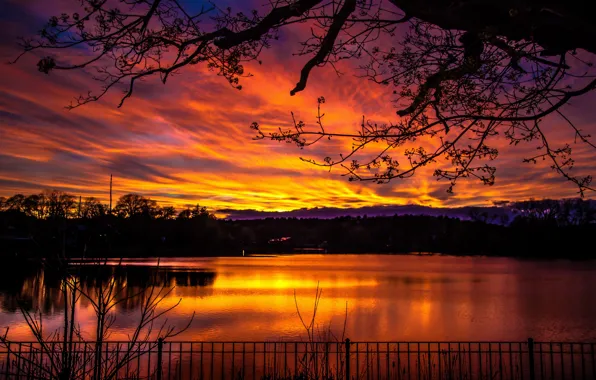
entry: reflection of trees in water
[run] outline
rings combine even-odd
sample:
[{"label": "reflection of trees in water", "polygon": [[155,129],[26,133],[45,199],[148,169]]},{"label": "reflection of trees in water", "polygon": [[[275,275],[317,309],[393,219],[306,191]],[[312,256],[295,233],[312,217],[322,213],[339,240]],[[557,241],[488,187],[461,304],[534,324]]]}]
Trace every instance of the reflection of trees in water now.
[{"label": "reflection of trees in water", "polygon": [[[70,268],[80,281],[80,285],[83,291],[93,297],[99,289],[105,288],[110,281],[115,281],[115,289],[120,290],[115,300],[120,301],[119,307],[126,311],[135,310],[146,301],[146,289],[153,286],[157,288],[170,288],[174,286],[181,288],[192,288],[207,287],[213,285],[217,273],[211,271],[191,270],[183,268],[160,268],[141,266],[128,266],[82,265]],[[63,295],[60,289],[60,277],[52,270],[25,268],[12,268],[10,275],[0,277],[0,305],[3,311],[11,313],[19,311],[19,304],[27,311],[38,310],[47,315],[62,311],[64,304]],[[82,306],[87,306],[90,301],[82,297],[80,301]]]},{"label": "reflection of trees in water", "polygon": [[64,304],[63,295],[59,288],[60,284],[60,278],[51,271],[43,271],[36,268],[26,267],[11,268],[10,273],[4,276],[0,276],[0,304],[4,312],[15,312],[19,311],[19,305],[26,310],[33,310],[38,309],[47,314],[53,314],[57,309],[61,310]]}]

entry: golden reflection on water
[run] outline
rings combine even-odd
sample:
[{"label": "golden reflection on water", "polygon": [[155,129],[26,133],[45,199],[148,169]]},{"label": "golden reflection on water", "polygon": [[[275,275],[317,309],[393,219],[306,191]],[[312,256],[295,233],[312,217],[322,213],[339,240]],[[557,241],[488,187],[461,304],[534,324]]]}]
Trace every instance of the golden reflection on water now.
[{"label": "golden reflection on water", "polygon": [[[316,317],[319,333],[330,331],[341,337],[347,308],[346,336],[354,340],[521,340],[530,336],[543,340],[587,340],[596,338],[596,282],[592,281],[596,272],[595,263],[542,263],[522,262],[511,259],[354,255],[329,256],[302,255],[296,256],[245,258],[177,259],[163,260],[156,280],[158,285],[174,288],[160,305],[159,311],[181,304],[167,316],[169,325],[184,326],[194,312],[195,316],[189,329],[176,338],[192,340],[292,340],[305,338],[304,330],[296,312],[296,303],[307,324],[312,316],[316,288],[323,289]],[[19,314],[16,299],[24,299],[30,310],[43,309],[45,329],[49,332],[60,327],[64,301],[53,277],[42,273],[0,284],[0,327],[10,327],[11,339],[28,339],[28,328]],[[116,282],[128,295],[135,294],[148,280],[148,266],[156,264],[155,260],[127,261],[127,271],[100,281]],[[109,339],[126,339],[137,321],[141,299],[132,299],[115,306],[116,320]],[[95,324],[90,301],[81,301],[76,310],[83,333],[92,340]],[[84,284],[91,290],[98,284],[92,281]]]},{"label": "golden reflection on water", "polygon": [[323,288],[337,288],[360,287],[377,286],[378,282],[374,279],[359,280],[355,280],[347,278],[338,278],[334,279],[298,278],[285,273],[275,273],[263,275],[257,274],[252,276],[241,275],[219,276],[214,282],[213,289],[276,289],[316,289],[317,285]]}]

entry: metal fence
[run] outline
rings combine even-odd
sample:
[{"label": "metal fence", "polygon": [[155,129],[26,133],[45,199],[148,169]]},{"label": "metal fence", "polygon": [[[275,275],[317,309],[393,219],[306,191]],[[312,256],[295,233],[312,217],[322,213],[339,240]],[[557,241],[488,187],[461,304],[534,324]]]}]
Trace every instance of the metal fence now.
[{"label": "metal fence", "polygon": [[596,379],[595,343],[534,342],[531,338],[523,342],[352,342],[348,339],[344,342],[189,342],[161,341],[137,343],[111,342],[98,345],[94,342],[65,343],[57,342],[44,344],[25,342],[14,342],[0,347],[0,376],[5,379],[47,379],[58,378],[67,367],[71,379],[94,379],[98,378],[167,380],[174,379],[326,379],[396,379],[400,380],[461,379],[499,379]]}]

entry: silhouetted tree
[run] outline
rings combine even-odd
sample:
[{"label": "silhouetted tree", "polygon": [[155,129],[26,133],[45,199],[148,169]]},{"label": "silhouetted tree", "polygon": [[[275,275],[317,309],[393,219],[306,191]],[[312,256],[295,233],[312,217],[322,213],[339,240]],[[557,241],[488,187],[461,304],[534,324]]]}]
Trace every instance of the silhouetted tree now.
[{"label": "silhouetted tree", "polygon": [[60,191],[56,190],[45,190],[42,197],[40,199],[47,204],[47,216],[51,218],[67,218],[73,215],[75,211],[76,207],[76,196]]},{"label": "silhouetted tree", "polygon": [[84,201],[81,206],[81,217],[87,219],[92,219],[101,216],[105,215],[107,213],[107,209],[106,205],[102,204],[99,200],[93,197],[86,197]]},{"label": "silhouetted tree", "polygon": [[519,218],[532,220],[543,223],[551,223],[559,226],[576,225],[586,225],[596,220],[596,209],[588,201],[581,199],[565,199],[561,200],[545,199],[543,200],[531,200],[525,201],[513,202],[508,206],[519,212]]},{"label": "silhouetted tree", "polygon": [[564,199],[562,206],[562,212],[564,220],[566,220],[568,224],[573,225],[586,225],[595,221],[596,221],[596,208],[592,206],[590,202],[583,199]]},{"label": "silhouetted tree", "polygon": [[[396,178],[406,178],[440,158],[446,159],[450,166],[437,168],[434,175],[449,182],[449,192],[460,178],[475,178],[488,185],[495,182],[495,166],[491,163],[500,153],[491,142],[499,135],[512,145],[534,141],[539,150],[536,155],[526,157],[527,162],[550,160],[552,169],[576,185],[581,194],[591,188],[591,176],[570,174],[572,145],[549,139],[542,125],[551,115],[575,134],[575,141],[594,147],[587,134],[563,113],[566,103],[595,89],[596,81],[590,60],[596,52],[596,20],[583,0],[500,1],[410,0],[287,0],[268,2],[264,12],[256,10],[246,12],[184,4],[178,0],[118,0],[112,1],[80,0],[80,12],[52,17],[37,38],[22,40],[24,53],[33,52],[42,56],[37,65],[41,72],[95,68],[90,75],[101,82],[101,89],[79,97],[71,106],[76,107],[99,99],[111,89],[125,87],[120,105],[133,94],[135,82],[156,75],[165,83],[169,76],[187,66],[202,64],[227,80],[231,86],[240,89],[239,78],[250,75],[243,66],[246,61],[260,61],[261,50],[273,46],[283,30],[305,23],[311,32],[300,44],[297,55],[307,57],[291,95],[303,91],[314,67],[329,66],[339,73],[338,61],[354,59],[360,77],[386,87],[395,94],[398,109],[396,121],[383,123],[362,120],[361,127],[352,133],[330,131],[323,126],[323,113],[319,110],[314,128],[308,128],[303,121],[294,120],[294,128],[263,132],[257,122],[251,124],[258,138],[292,142],[301,147],[309,146],[324,138],[352,139],[352,149],[338,156],[308,161],[321,166],[341,166],[350,179],[383,183]],[[89,57],[73,62],[69,49],[89,48]],[[418,141],[430,136],[436,145],[430,149]]]},{"label": "silhouetted tree", "polygon": [[519,210],[521,214],[525,217],[532,218],[537,220],[546,221],[555,221],[560,214],[559,209],[560,206],[558,201],[549,199],[541,200],[532,200],[534,199],[528,201],[516,202],[512,205],[515,209]]},{"label": "silhouetted tree", "polygon": [[509,223],[510,219],[509,215],[506,214],[502,214],[499,218],[499,223],[502,225],[507,225]]},{"label": "silhouetted tree", "polygon": [[33,216],[37,218],[44,218],[48,216],[49,210],[49,202],[44,193],[38,194],[33,194],[26,197],[23,203],[24,212],[29,216]]},{"label": "silhouetted tree", "polygon": [[5,211],[7,208],[7,203],[6,205],[7,198],[5,197],[0,197],[0,211]]},{"label": "silhouetted tree", "polygon": [[166,207],[161,207],[159,210],[158,216],[159,218],[168,219],[175,219],[176,217],[176,211],[175,207],[171,206],[164,206]]},{"label": "silhouetted tree", "polygon": [[473,221],[483,222],[487,222],[488,220],[488,213],[478,208],[471,208],[468,214],[469,214],[470,219]]},{"label": "silhouetted tree", "polygon": [[15,194],[7,199],[5,203],[6,210],[10,210],[24,212],[25,210],[24,204],[25,200],[26,197],[22,194]]},{"label": "silhouetted tree", "polygon": [[156,201],[148,198],[146,198],[141,208],[141,214],[149,218],[157,218],[161,214],[161,210],[159,205],[158,205]]},{"label": "silhouetted tree", "polygon": [[183,210],[178,214],[177,219],[182,220],[190,219],[191,217],[191,211],[188,207],[187,209]]},{"label": "silhouetted tree", "polygon": [[132,193],[121,196],[118,200],[114,209],[116,214],[122,217],[130,217],[145,214],[149,214],[151,207],[155,205],[155,202],[148,199],[141,195]]},{"label": "silhouetted tree", "polygon": [[214,215],[209,212],[206,207],[197,204],[192,207],[188,207],[179,213],[177,219],[186,219],[203,218],[205,219],[214,218]]}]

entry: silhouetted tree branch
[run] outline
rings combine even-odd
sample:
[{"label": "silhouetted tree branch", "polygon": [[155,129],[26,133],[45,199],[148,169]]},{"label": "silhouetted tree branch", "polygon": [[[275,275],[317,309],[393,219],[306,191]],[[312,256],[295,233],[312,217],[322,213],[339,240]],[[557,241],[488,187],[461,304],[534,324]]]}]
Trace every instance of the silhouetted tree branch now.
[{"label": "silhouetted tree branch", "polygon": [[[187,324],[178,328],[169,324],[166,315],[180,304],[181,298],[171,306],[161,305],[174,289],[166,285],[158,286],[155,279],[138,291],[131,294],[126,291],[127,286],[126,281],[117,281],[116,273],[122,269],[121,264],[111,265],[106,260],[87,263],[93,272],[84,273],[82,265],[72,266],[66,261],[61,268],[45,268],[49,271],[57,271],[60,278],[60,291],[63,302],[62,319],[63,325],[59,330],[47,332],[44,328],[44,316],[41,310],[28,311],[21,302],[18,306],[35,341],[27,350],[22,350],[20,344],[11,344],[8,327],[0,337],[0,344],[19,366],[13,364],[17,376],[21,375],[31,378],[66,380],[85,379],[104,380],[120,378],[123,371],[127,371],[130,364],[157,347],[157,339],[168,339],[173,338],[188,328],[194,317],[194,312]],[[139,316],[129,335],[127,344],[109,343],[112,327],[116,321],[115,307],[139,298]],[[94,314],[95,330],[94,338],[88,339],[81,330],[77,313],[79,305],[82,299],[89,303]],[[91,287],[84,284],[89,279],[95,284]],[[127,378],[132,373],[124,373]]]}]

